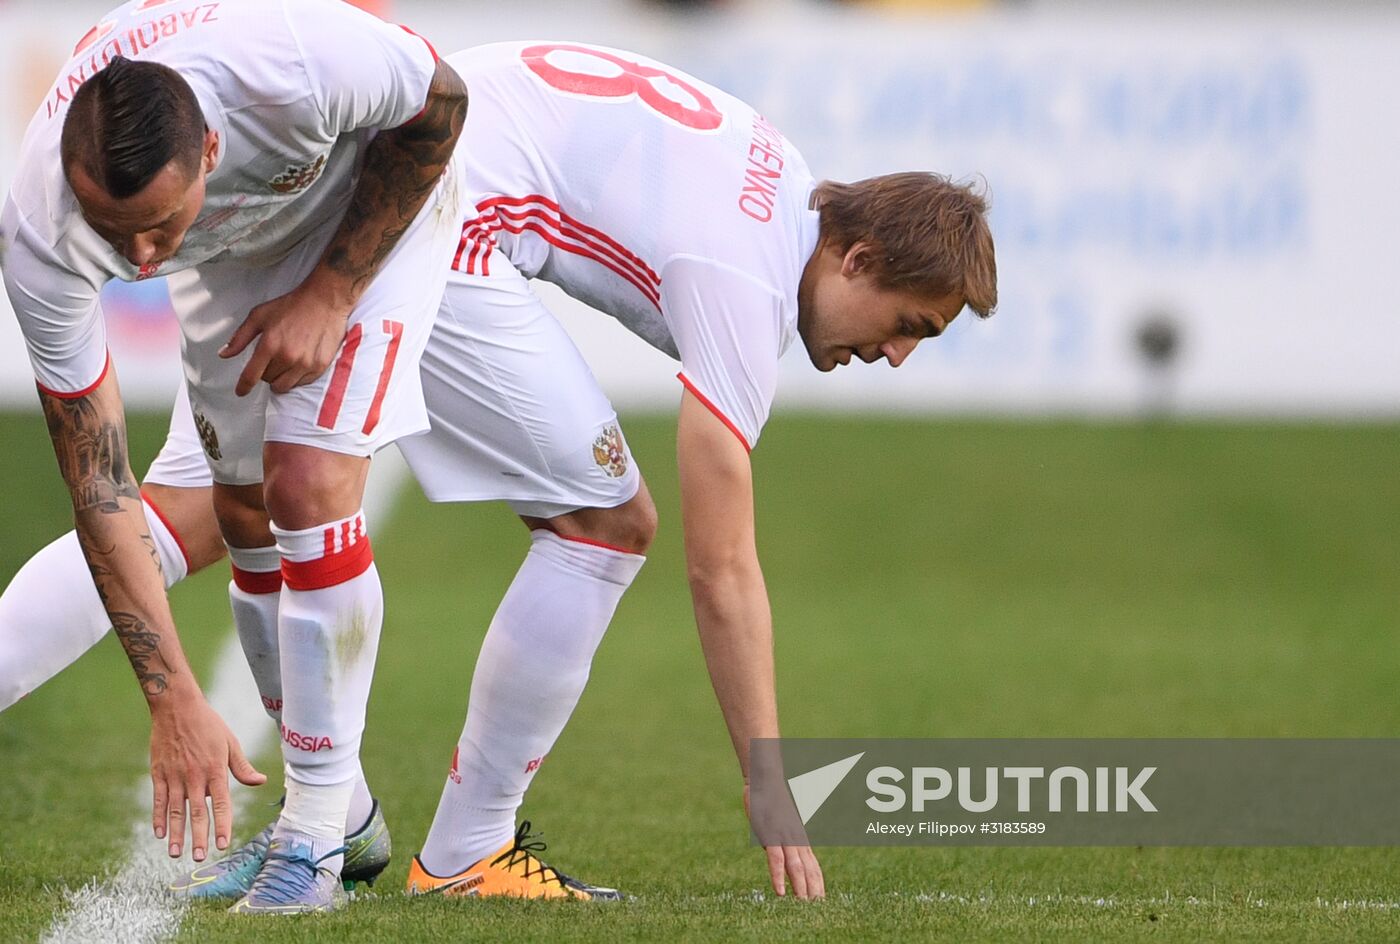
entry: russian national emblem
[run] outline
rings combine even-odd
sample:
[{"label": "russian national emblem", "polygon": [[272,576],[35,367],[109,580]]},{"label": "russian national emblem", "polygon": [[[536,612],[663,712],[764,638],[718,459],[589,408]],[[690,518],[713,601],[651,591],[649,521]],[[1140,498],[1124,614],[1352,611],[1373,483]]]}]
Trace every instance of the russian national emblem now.
[{"label": "russian national emblem", "polygon": [[198,435],[203,449],[210,459],[221,460],[222,457],[216,432],[213,426],[201,412],[195,411],[193,417]]},{"label": "russian national emblem", "polygon": [[318,179],[326,163],[326,157],[322,155],[312,162],[300,165],[289,165],[286,170],[269,181],[269,186],[276,192],[284,194],[295,194],[305,190]]},{"label": "russian national emblem", "polygon": [[628,460],[624,442],[620,429],[616,424],[611,424],[603,430],[593,443],[593,453],[595,462],[609,477],[620,478],[627,472]]}]

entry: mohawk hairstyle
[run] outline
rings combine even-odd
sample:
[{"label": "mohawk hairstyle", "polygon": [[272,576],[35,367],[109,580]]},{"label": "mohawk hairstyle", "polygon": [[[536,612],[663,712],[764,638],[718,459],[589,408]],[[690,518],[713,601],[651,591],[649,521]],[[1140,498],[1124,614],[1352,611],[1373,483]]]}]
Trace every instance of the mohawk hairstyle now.
[{"label": "mohawk hairstyle", "polygon": [[60,151],[65,175],[78,168],[113,197],[123,199],[142,191],[171,160],[193,177],[198,170],[205,130],[204,116],[192,89],[176,71],[159,63],[134,61],[119,56],[81,85],[72,98],[63,128]]}]

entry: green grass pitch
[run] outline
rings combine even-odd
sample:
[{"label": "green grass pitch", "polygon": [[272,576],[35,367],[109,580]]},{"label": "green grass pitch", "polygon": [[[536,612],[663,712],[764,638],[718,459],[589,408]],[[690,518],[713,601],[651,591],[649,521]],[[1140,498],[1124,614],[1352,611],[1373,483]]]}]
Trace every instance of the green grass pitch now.
[{"label": "green grass pitch", "polygon": [[[784,732],[809,737],[1394,736],[1400,731],[1400,428],[1393,425],[1106,424],[844,419],[779,415],[755,455],[759,541],[774,609]],[[831,898],[817,905],[774,900],[742,819],[737,769],[703,669],[684,580],[671,420],[639,417],[626,425],[663,516],[657,544],[602,647],[580,709],[536,781],[524,811],[549,841],[548,862],[637,896],[621,906],[406,900],[400,896],[409,856],[422,843],[461,724],[476,646],[527,545],[526,531],[500,506],[430,506],[410,488],[374,536],[389,603],[363,756],[370,781],[385,805],[398,854],[375,895],[330,918],[248,925],[209,905],[191,908],[177,941],[586,940],[1164,940],[1393,940],[1400,935],[1400,853],[1386,849],[820,849]],[[145,772],[146,712],[117,645],[109,638],[68,673],[0,717],[0,940],[36,940],[65,906],[65,890],[117,870],[137,816],[133,789]],[[69,523],[65,498],[37,416],[1,416],[0,580]],[[177,589],[175,607],[192,660],[206,667],[228,626],[223,566]],[[133,463],[141,469],[164,433],[160,419],[133,421]],[[241,836],[262,825],[262,808],[240,821]]]}]

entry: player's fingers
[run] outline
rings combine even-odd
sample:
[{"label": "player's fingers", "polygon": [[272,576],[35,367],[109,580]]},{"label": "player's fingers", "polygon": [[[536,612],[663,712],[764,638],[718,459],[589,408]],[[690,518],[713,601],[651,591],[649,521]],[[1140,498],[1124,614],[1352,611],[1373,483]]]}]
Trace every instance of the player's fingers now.
[{"label": "player's fingers", "polygon": [[[297,359],[286,352],[282,353],[271,359],[262,374],[261,379],[266,382],[273,391],[280,394],[287,392],[297,385],[306,368]],[[264,340],[261,344],[266,345],[268,341]]]},{"label": "player's fingers", "polygon": [[170,857],[177,858],[182,854],[185,832],[185,808],[186,800],[183,783],[178,778],[168,781],[168,801],[166,814],[169,827],[168,850]]},{"label": "player's fingers", "polygon": [[215,844],[217,849],[222,850],[227,848],[233,824],[233,810],[226,776],[220,771],[209,783],[209,794],[213,815]]},{"label": "player's fingers", "polygon": [[292,386],[295,387],[307,385],[315,382],[325,373],[325,369],[314,365],[305,370]]},{"label": "player's fingers", "polygon": [[163,777],[159,775],[153,775],[152,825],[154,834],[157,839],[163,839],[166,833],[167,805],[167,790]]},{"label": "player's fingers", "polygon": [[815,899],[825,898],[824,876],[820,865],[814,853],[810,847],[801,847],[800,852],[805,868],[810,896]]},{"label": "player's fingers", "polygon": [[794,894],[799,900],[805,900],[808,896],[808,887],[806,874],[803,868],[798,849],[794,847],[784,847],[784,858]]},{"label": "player's fingers", "polygon": [[272,358],[271,348],[265,344],[260,344],[255,349],[247,364],[241,373],[235,389],[236,394],[241,397],[247,395],[262,378]]},{"label": "player's fingers", "polygon": [[189,833],[188,841],[192,849],[192,856],[195,861],[203,861],[207,850],[209,827],[209,819],[206,801],[208,787],[203,778],[193,776],[188,779]]},{"label": "player's fingers", "polygon": [[765,848],[771,884],[776,894],[781,897],[786,895],[785,865],[782,846],[774,846]]},{"label": "player's fingers", "polygon": [[235,331],[228,341],[219,352],[219,357],[228,358],[236,356],[244,350],[250,342],[256,338],[262,331],[261,320],[257,314],[257,309],[254,309]]},{"label": "player's fingers", "polygon": [[267,780],[266,776],[256,769],[246,757],[237,738],[230,735],[229,740],[229,770],[240,783],[249,786],[259,786],[265,784]]},{"label": "player's fingers", "polygon": [[274,393],[285,394],[306,382],[303,378],[307,375],[301,367],[290,366],[275,377],[268,379],[269,385]]}]

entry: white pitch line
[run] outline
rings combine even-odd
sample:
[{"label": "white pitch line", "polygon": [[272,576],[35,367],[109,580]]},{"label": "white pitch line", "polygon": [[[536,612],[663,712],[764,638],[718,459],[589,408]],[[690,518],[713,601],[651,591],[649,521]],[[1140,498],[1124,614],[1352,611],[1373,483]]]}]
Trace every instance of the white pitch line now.
[{"label": "white pitch line", "polygon": [[[128,861],[114,878],[93,881],[67,894],[69,908],[42,937],[44,944],[151,944],[173,938],[178,932],[188,904],[164,891],[171,880],[192,867],[190,859],[169,859],[165,842],[154,838],[150,820],[151,783],[147,776],[138,783],[132,795],[135,808],[147,811],[132,824]],[[250,758],[263,754],[273,745],[275,731],[264,711],[236,634],[230,630],[205,689],[208,701],[229,726]],[[370,526],[387,513],[408,469],[396,450],[385,450],[375,458],[363,503]],[[232,781],[237,821],[242,823],[257,810],[252,790]]]},{"label": "white pitch line", "polygon": [[[1169,891],[1160,896],[1073,895],[1056,892],[1036,894],[1002,894],[986,891],[974,895],[940,891],[914,893],[891,891],[869,893],[839,892],[829,895],[829,900],[843,904],[877,901],[907,901],[944,908],[951,906],[986,909],[994,907],[1084,907],[1104,910],[1158,908],[1167,914],[1173,909],[1210,909],[1224,911],[1243,905],[1255,910],[1292,912],[1307,908],[1331,912],[1344,911],[1400,912],[1400,900],[1367,898],[1349,899],[1331,899],[1316,897],[1310,900],[1266,899],[1249,892],[1242,901],[1231,895],[1221,899],[1216,889],[1209,894],[1195,895],[1174,895]],[[714,895],[690,896],[684,899],[688,903],[718,903],[737,906],[775,907],[781,900],[768,889],[751,889],[747,893],[725,892]],[[646,904],[647,900],[643,895],[634,898],[635,904]]]}]

